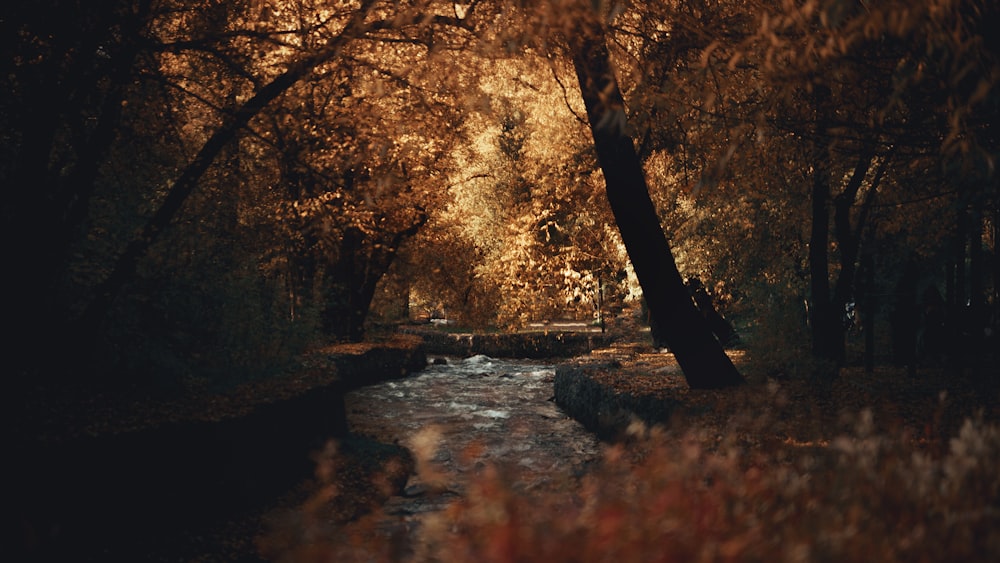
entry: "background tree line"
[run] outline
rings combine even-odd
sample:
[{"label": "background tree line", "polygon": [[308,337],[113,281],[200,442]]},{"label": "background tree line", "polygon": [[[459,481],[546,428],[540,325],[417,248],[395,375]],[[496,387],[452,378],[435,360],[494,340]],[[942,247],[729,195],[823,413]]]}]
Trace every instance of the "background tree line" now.
[{"label": "background tree line", "polygon": [[[998,45],[990,33],[998,8],[982,0],[866,3],[842,0],[792,2],[704,1],[631,3],[405,2],[142,0],[97,2],[47,0],[3,7],[0,174],[7,192],[2,209],[15,380],[24,383],[43,376],[173,384],[190,375],[220,380],[264,374],[314,342],[362,339],[375,296],[399,292],[444,308],[469,325],[515,327],[574,308],[578,315],[656,293],[651,308],[684,339],[695,322],[676,313],[688,297],[674,279],[698,276],[737,316],[760,360],[782,370],[804,358],[823,372],[852,359],[846,310],[855,303],[863,323],[905,322],[938,288],[959,346],[981,344],[996,303]],[[620,233],[606,200],[622,182],[639,182],[623,208],[646,193],[664,236]],[[914,365],[919,336],[896,331],[897,360]],[[891,332],[870,323],[865,337]],[[870,352],[890,344],[868,342]]]}]

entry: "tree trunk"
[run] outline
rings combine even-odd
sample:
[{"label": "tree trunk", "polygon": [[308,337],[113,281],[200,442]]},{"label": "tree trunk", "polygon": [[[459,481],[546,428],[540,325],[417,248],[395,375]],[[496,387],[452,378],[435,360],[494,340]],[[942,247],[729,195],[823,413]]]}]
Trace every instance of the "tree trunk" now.
[{"label": "tree trunk", "polygon": [[866,253],[862,258],[862,270],[864,274],[863,293],[864,305],[862,311],[862,328],[864,335],[864,362],[865,372],[869,374],[874,373],[875,357],[875,313],[876,309],[875,288],[875,271],[874,259],[870,253]]},{"label": "tree trunk", "polygon": [[738,343],[739,337],[732,325],[717,309],[711,296],[699,279],[693,277],[688,283],[696,307],[708,323],[710,329],[720,343],[725,347],[729,347]]},{"label": "tree trunk", "polygon": [[817,122],[813,143],[813,180],[811,194],[812,220],[809,248],[809,263],[812,310],[811,326],[813,355],[818,359],[831,362],[835,365],[842,364],[845,354],[844,332],[840,312],[836,310],[835,302],[831,295],[829,272],[829,254],[828,249],[830,225],[829,203],[830,199],[830,164],[829,145],[825,130],[820,123],[820,117],[829,100],[829,90],[817,85],[813,93]]},{"label": "tree trunk", "polygon": [[856,263],[860,247],[861,218],[859,213],[857,229],[852,225],[851,210],[875,155],[871,152],[866,152],[859,157],[847,186],[834,200],[834,223],[840,258],[840,270],[834,288],[834,308],[841,312],[854,295],[856,283]]},{"label": "tree trunk", "polygon": [[981,347],[984,337],[984,330],[987,325],[984,279],[983,226],[983,219],[980,204],[976,203],[970,206],[969,213],[969,294],[968,302],[969,344],[977,355],[983,351]]},{"label": "tree trunk", "polygon": [[321,317],[324,333],[335,342],[361,342],[365,336],[365,323],[369,314],[378,284],[387,272],[395,259],[400,245],[406,240],[413,237],[426,222],[428,217],[423,209],[417,209],[406,228],[393,233],[383,233],[384,237],[373,241],[365,239],[366,235],[359,229],[349,227],[343,235],[337,259],[332,263],[324,281],[324,287]]},{"label": "tree trunk", "polygon": [[649,194],[643,170],[627,127],[622,96],[614,76],[602,26],[594,22],[582,22],[572,41],[573,62],[586,109],[598,159],[605,178],[607,197],[654,322],[659,326],[670,350],[674,353],[690,388],[718,388],[742,384],[744,380],[710,330],[706,321],[696,309],[680,274]]},{"label": "tree trunk", "polygon": [[[851,219],[852,211],[861,187],[872,163],[876,157],[874,150],[865,150],[859,157],[847,186],[834,200],[834,226],[839,249],[840,261],[840,269],[834,287],[832,310],[840,317],[845,314],[847,305],[852,298],[861,299],[861,295],[855,295],[859,286],[865,286],[866,282],[858,281],[856,264],[861,248],[862,234],[867,227],[867,221],[879,184],[885,172],[892,153],[882,158],[876,170],[866,195],[853,223]],[[843,329],[837,336],[839,343],[836,347],[842,362],[846,356]],[[873,359],[870,355],[868,336],[866,335],[865,367],[873,370]],[[866,291],[871,292],[871,288],[867,286]],[[866,258],[870,260],[870,255],[866,254]],[[866,275],[872,275],[870,271]]]},{"label": "tree trunk", "polygon": [[912,376],[916,374],[917,339],[919,319],[919,311],[917,301],[917,285],[920,274],[920,269],[918,257],[914,254],[908,259],[898,280],[894,292],[894,306],[890,317],[892,336],[893,354],[893,361],[895,365],[907,368],[908,373]]},{"label": "tree trunk", "polygon": [[374,291],[375,282],[369,282],[365,274],[366,266],[363,262],[370,259],[363,252],[363,235],[359,230],[351,228],[344,233],[340,245],[338,259],[334,262],[324,277],[321,316],[322,327],[325,334],[335,341],[357,342],[364,339],[364,323]]},{"label": "tree trunk", "polygon": [[968,222],[967,211],[964,207],[960,207],[957,212],[953,246],[954,258],[954,271],[953,293],[949,313],[949,332],[951,336],[951,340],[949,348],[953,369],[960,374],[964,368],[966,320],[967,278],[966,272],[967,264],[967,258]]}]

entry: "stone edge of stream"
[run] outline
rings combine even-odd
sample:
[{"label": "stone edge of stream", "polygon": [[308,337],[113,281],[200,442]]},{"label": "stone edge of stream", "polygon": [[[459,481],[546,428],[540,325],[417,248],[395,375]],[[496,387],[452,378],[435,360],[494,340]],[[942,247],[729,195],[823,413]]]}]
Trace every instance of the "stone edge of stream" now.
[{"label": "stone edge of stream", "polygon": [[592,364],[564,364],[557,366],[554,381],[554,401],[568,415],[579,422],[588,430],[604,441],[613,441],[621,438],[631,423],[638,421],[650,426],[668,423],[672,416],[685,406],[675,399],[656,398],[648,395],[636,395],[618,390],[611,386],[595,380],[594,374],[603,370],[618,369],[617,364],[600,362]]},{"label": "stone edge of stream", "polygon": [[494,357],[537,359],[568,358],[588,354],[591,350],[605,346],[613,339],[608,333],[581,331],[540,331],[505,333],[456,333],[418,326],[404,326],[399,329],[402,334],[416,336],[422,339],[426,352],[430,354],[461,356],[470,356],[478,354]]}]

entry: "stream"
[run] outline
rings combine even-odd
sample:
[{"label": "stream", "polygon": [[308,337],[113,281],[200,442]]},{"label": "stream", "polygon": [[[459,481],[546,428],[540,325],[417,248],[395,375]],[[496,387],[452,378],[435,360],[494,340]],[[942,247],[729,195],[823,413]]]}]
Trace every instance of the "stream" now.
[{"label": "stream", "polygon": [[555,367],[534,361],[499,359],[479,355],[466,358],[440,358],[422,371],[406,378],[388,381],[351,392],[345,397],[348,421],[352,432],[367,435],[385,443],[399,443],[413,450],[430,440],[433,445],[432,464],[440,473],[439,480],[446,483],[443,494],[431,494],[430,487],[417,475],[411,477],[403,495],[391,498],[385,506],[385,513],[392,522],[385,525],[416,530],[422,517],[444,508],[462,495],[467,483],[484,467],[491,465],[503,467],[515,475],[514,489],[528,495],[557,486],[600,455],[600,443],[576,421],[564,414],[554,402],[553,384]]}]

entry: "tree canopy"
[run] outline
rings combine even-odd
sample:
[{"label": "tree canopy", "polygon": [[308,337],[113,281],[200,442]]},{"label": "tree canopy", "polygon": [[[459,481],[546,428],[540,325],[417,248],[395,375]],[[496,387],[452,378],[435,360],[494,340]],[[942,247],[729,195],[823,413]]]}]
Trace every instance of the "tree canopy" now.
[{"label": "tree canopy", "polygon": [[[730,311],[763,361],[783,362],[773,352],[807,348],[822,363],[840,365],[852,355],[847,311],[858,304],[864,318],[893,326],[900,351],[923,349],[926,344],[899,333],[901,315],[923,295],[939,290],[959,331],[978,342],[996,320],[997,117],[1000,52],[993,29],[998,7],[984,0],[885,1],[662,1],[649,3],[519,2],[197,0],[43,1],[2,7],[1,177],[6,190],[2,215],[18,381],[39,376],[161,378],[267,370],[314,341],[361,339],[390,279],[398,299],[446,312],[467,325],[515,328],[564,314],[603,323],[645,303],[681,337],[692,333],[694,306],[679,284],[698,277]],[[647,220],[625,220],[604,197],[615,193],[600,135],[611,132],[619,151],[629,148],[667,250],[670,283],[650,278],[625,230]],[[44,352],[54,338],[70,347],[69,363]],[[660,235],[635,233],[644,246]]]}]

